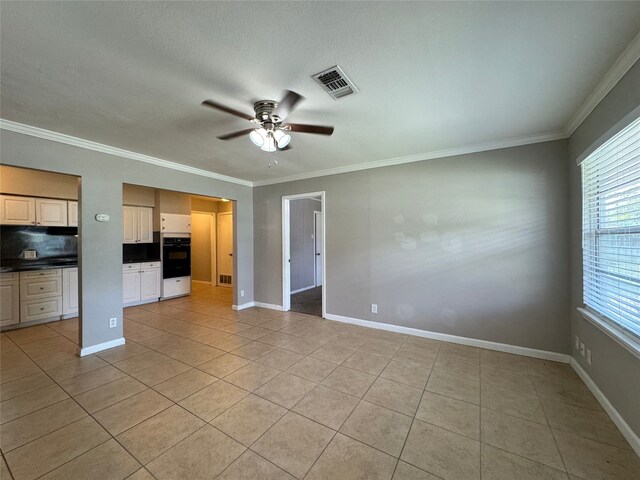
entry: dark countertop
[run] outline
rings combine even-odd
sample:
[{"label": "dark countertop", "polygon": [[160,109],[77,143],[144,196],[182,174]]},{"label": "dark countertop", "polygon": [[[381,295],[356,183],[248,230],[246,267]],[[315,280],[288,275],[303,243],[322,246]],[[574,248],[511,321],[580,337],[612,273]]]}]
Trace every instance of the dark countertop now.
[{"label": "dark countertop", "polygon": [[143,259],[131,259],[123,260],[123,264],[139,263],[156,262],[160,262],[160,258],[147,258]]},{"label": "dark countertop", "polygon": [[79,266],[77,257],[50,257],[48,258],[38,258],[29,260],[23,259],[9,259],[0,261],[0,273],[27,271],[62,268],[71,268]]},{"label": "dark countertop", "polygon": [[[79,266],[77,257],[54,257],[52,258],[38,258],[30,260],[20,259],[0,260],[0,273],[5,273],[25,271],[30,271],[61,268],[70,268]],[[123,264],[156,262],[160,262],[160,258],[150,258],[148,259],[135,259],[123,260]]]}]

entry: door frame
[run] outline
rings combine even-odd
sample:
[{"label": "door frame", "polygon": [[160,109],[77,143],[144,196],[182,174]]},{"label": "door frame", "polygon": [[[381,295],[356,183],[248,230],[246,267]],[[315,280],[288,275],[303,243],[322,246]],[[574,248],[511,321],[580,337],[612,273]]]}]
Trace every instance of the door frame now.
[{"label": "door frame", "polygon": [[[314,287],[318,287],[317,279],[318,275],[317,268],[318,264],[316,260],[316,253],[317,231],[316,227],[317,225],[317,215],[323,215],[323,212],[321,211],[314,210]],[[324,285],[324,269],[321,261],[322,277],[322,285]],[[324,237],[323,240],[324,242]]]},{"label": "door frame", "polygon": [[293,195],[286,195],[282,197],[282,311],[290,311],[291,280],[290,263],[290,202],[294,200],[315,197],[320,197],[322,215],[322,225],[323,229],[322,238],[322,249],[321,253],[322,259],[323,277],[322,300],[322,317],[326,318],[327,311],[326,298],[327,285],[326,270],[326,191],[320,191]]},{"label": "door frame", "polygon": [[[217,213],[204,211],[192,210],[190,215],[197,214],[207,215],[211,217],[210,230],[210,243],[212,252],[211,253],[211,265],[210,269],[211,273],[210,282],[209,282],[211,286],[216,286],[217,276]],[[192,279],[192,283],[193,282],[199,283],[199,281]]]},{"label": "door frame", "polygon": [[233,211],[231,212],[221,212],[217,213],[215,225],[216,233],[216,269],[215,286],[217,286],[229,288],[233,288],[235,281],[235,276],[233,271],[233,267],[235,264],[235,255],[233,255],[232,260],[232,284],[219,284],[219,278],[218,271],[217,267],[219,263],[218,261],[219,229],[218,221],[220,216],[225,215],[231,215],[232,220],[231,229],[232,240],[231,244],[233,249],[235,246],[235,233],[233,223]]}]

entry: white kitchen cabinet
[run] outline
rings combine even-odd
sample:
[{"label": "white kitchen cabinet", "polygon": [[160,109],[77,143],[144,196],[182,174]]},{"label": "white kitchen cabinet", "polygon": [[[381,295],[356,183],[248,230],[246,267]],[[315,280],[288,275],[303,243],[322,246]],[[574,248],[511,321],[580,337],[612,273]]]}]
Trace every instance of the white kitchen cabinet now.
[{"label": "white kitchen cabinet", "polygon": [[123,243],[136,243],[137,237],[137,222],[136,207],[130,206],[123,206]]},{"label": "white kitchen cabinet", "polygon": [[159,262],[150,262],[141,264],[140,277],[140,301],[157,301],[161,295],[160,289],[161,287],[161,271]]},{"label": "white kitchen cabinet", "polygon": [[0,223],[8,225],[36,225],[36,199],[31,197],[25,197],[4,195],[0,195]]},{"label": "white kitchen cabinet", "polygon": [[161,233],[165,234],[186,233],[191,233],[191,216],[182,214],[173,214],[161,213]]},{"label": "white kitchen cabinet", "polygon": [[30,272],[20,272],[20,323],[22,323],[45,319],[53,319],[62,315],[62,273],[61,269],[51,269],[47,270]]},{"label": "white kitchen cabinet", "polygon": [[78,202],[76,201],[68,201],[68,226],[78,226]]},{"label": "white kitchen cabinet", "polygon": [[153,302],[158,300],[160,296],[161,276],[160,262],[143,262],[145,263],[127,264],[123,265],[123,304],[128,305]]},{"label": "white kitchen cabinet", "polygon": [[153,243],[153,208],[147,207],[127,206],[123,206],[123,243]]},{"label": "white kitchen cabinet", "polygon": [[36,198],[36,224],[40,226],[67,226],[67,200],[61,200],[41,198]]},{"label": "white kitchen cabinet", "polygon": [[63,284],[62,288],[63,296],[63,315],[68,316],[77,315],[79,311],[79,302],[78,267],[73,268],[67,268],[63,269]]},{"label": "white kitchen cabinet", "polygon": [[19,273],[6,273],[4,274],[0,274],[0,325],[2,327],[19,323],[20,306],[19,289]]},{"label": "white kitchen cabinet", "polygon": [[135,264],[138,268],[126,270],[123,270],[123,304],[128,304],[135,303],[140,301],[140,277],[139,264]]},{"label": "white kitchen cabinet", "polygon": [[137,207],[138,227],[138,243],[153,243],[153,209],[148,207]]},{"label": "white kitchen cabinet", "polygon": [[165,279],[163,281],[163,291],[162,296],[166,299],[181,296],[188,295],[191,290],[191,277],[185,276],[186,277],[181,277]]}]

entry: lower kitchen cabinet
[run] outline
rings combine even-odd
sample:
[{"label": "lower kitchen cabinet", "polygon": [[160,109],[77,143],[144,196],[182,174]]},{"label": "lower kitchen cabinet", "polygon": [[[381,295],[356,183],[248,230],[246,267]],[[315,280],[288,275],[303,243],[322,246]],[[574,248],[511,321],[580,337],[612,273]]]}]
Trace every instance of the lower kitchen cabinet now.
[{"label": "lower kitchen cabinet", "polygon": [[73,316],[79,314],[79,301],[78,268],[67,268],[63,269],[63,316]]},{"label": "lower kitchen cabinet", "polygon": [[160,296],[161,276],[160,262],[143,262],[145,263],[127,264],[123,265],[123,305],[129,305],[158,301]]},{"label": "lower kitchen cabinet", "polygon": [[20,272],[20,323],[32,322],[32,321],[48,319],[58,319],[62,314],[62,269],[51,269],[31,272]]},{"label": "lower kitchen cabinet", "polygon": [[0,276],[0,327],[17,324],[20,320],[20,305],[19,288],[20,282],[19,277],[19,273],[2,273]]}]

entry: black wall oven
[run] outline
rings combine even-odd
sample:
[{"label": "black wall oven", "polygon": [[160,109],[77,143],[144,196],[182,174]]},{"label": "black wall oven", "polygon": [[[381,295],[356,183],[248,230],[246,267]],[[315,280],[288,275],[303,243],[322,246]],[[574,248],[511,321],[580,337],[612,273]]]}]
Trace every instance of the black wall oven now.
[{"label": "black wall oven", "polygon": [[170,278],[191,276],[191,239],[188,237],[164,237],[162,245],[163,255],[163,279]]}]

